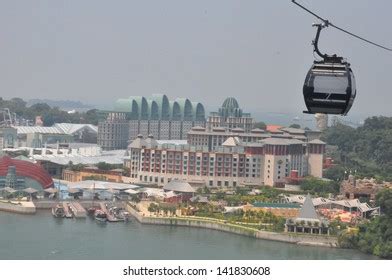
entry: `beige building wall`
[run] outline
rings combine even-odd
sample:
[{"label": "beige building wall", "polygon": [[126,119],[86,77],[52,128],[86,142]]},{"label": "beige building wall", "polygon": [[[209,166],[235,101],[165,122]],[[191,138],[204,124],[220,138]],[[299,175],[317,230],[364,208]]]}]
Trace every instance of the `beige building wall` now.
[{"label": "beige building wall", "polygon": [[285,174],[286,163],[288,163],[288,156],[281,155],[283,156],[281,156],[265,154],[264,169],[264,185],[270,186],[274,186],[278,184],[284,184],[286,175]]},{"label": "beige building wall", "polygon": [[323,154],[309,154],[308,161],[308,174],[310,175],[318,178],[322,178],[323,174]]}]

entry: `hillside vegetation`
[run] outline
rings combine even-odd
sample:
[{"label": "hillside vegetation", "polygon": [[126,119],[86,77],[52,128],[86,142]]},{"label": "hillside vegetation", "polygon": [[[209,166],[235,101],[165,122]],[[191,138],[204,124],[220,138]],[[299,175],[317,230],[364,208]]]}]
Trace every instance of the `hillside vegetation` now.
[{"label": "hillside vegetation", "polygon": [[360,177],[374,177],[380,180],[392,181],[392,117],[373,117],[366,119],[363,125],[357,128],[353,128],[339,123],[327,129],[323,134],[323,140],[329,145],[337,145],[337,151],[331,154],[336,163],[339,163],[340,165],[326,172],[325,176],[334,179],[340,178],[345,170],[357,171],[356,175]]},{"label": "hillside vegetation", "polygon": [[96,109],[92,109],[84,113],[76,112],[71,114],[56,107],[52,107],[45,103],[37,103],[27,107],[27,102],[20,98],[13,98],[9,100],[5,100],[0,97],[0,108],[6,108],[10,109],[11,113],[15,113],[20,118],[25,118],[23,119],[34,121],[36,116],[42,116],[43,120],[44,126],[50,126],[56,123],[87,123],[96,125],[98,122],[98,115]]}]

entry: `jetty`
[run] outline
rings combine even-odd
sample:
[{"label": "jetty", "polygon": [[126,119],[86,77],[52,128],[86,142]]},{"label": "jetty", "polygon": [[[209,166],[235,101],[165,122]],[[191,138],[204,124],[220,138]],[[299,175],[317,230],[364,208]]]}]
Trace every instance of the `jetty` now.
[{"label": "jetty", "polygon": [[123,221],[115,217],[112,212],[108,210],[105,202],[100,202],[100,204],[99,204],[102,211],[105,212],[106,216],[107,216],[107,220],[110,222],[116,222]]},{"label": "jetty", "polygon": [[69,203],[69,207],[71,210],[75,218],[86,218],[87,214],[86,210],[85,209],[79,202],[73,201]]}]

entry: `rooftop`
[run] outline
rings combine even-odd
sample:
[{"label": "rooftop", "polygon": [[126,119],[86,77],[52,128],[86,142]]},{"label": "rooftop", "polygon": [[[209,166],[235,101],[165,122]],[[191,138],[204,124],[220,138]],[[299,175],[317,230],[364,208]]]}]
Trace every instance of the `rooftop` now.
[{"label": "rooftop", "polygon": [[261,142],[268,145],[289,145],[300,144],[304,144],[304,142],[297,139],[291,139],[281,138],[269,137],[271,138],[263,139]]},{"label": "rooftop", "polygon": [[297,218],[299,220],[320,220],[319,216],[318,215],[312,202],[311,196],[308,194],[301,209]]},{"label": "rooftop", "polygon": [[171,181],[162,188],[166,191],[170,191],[188,193],[194,193],[195,191],[195,190],[190,184],[185,181],[181,180],[174,179]]},{"label": "rooftop", "polygon": [[293,203],[276,203],[260,202],[256,202],[252,204],[254,207],[267,208],[295,208],[297,209],[301,207],[297,204]]},{"label": "rooftop", "polygon": [[17,129],[17,133],[20,134],[38,133],[47,134],[66,134],[71,135],[81,130],[87,129],[88,130],[97,134],[98,130],[97,126],[96,126],[89,124],[83,124],[61,123],[55,123],[54,125],[50,127],[38,126],[14,126],[15,129]]}]

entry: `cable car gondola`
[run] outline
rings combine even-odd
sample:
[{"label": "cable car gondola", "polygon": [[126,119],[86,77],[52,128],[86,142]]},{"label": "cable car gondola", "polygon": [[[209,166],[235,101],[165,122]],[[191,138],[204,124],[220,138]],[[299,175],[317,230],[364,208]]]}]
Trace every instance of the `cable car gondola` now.
[{"label": "cable car gondola", "polygon": [[318,42],[321,30],[328,25],[328,22],[320,24],[314,24],[317,28],[317,33],[314,41],[313,42],[315,53],[323,59],[315,62],[314,63],[306,76],[303,88],[303,92],[305,103],[308,110],[303,113],[316,114],[314,113],[335,114],[346,115],[350,109],[356,96],[356,91],[355,78],[348,62],[336,55],[332,55],[322,54],[318,48]]}]

